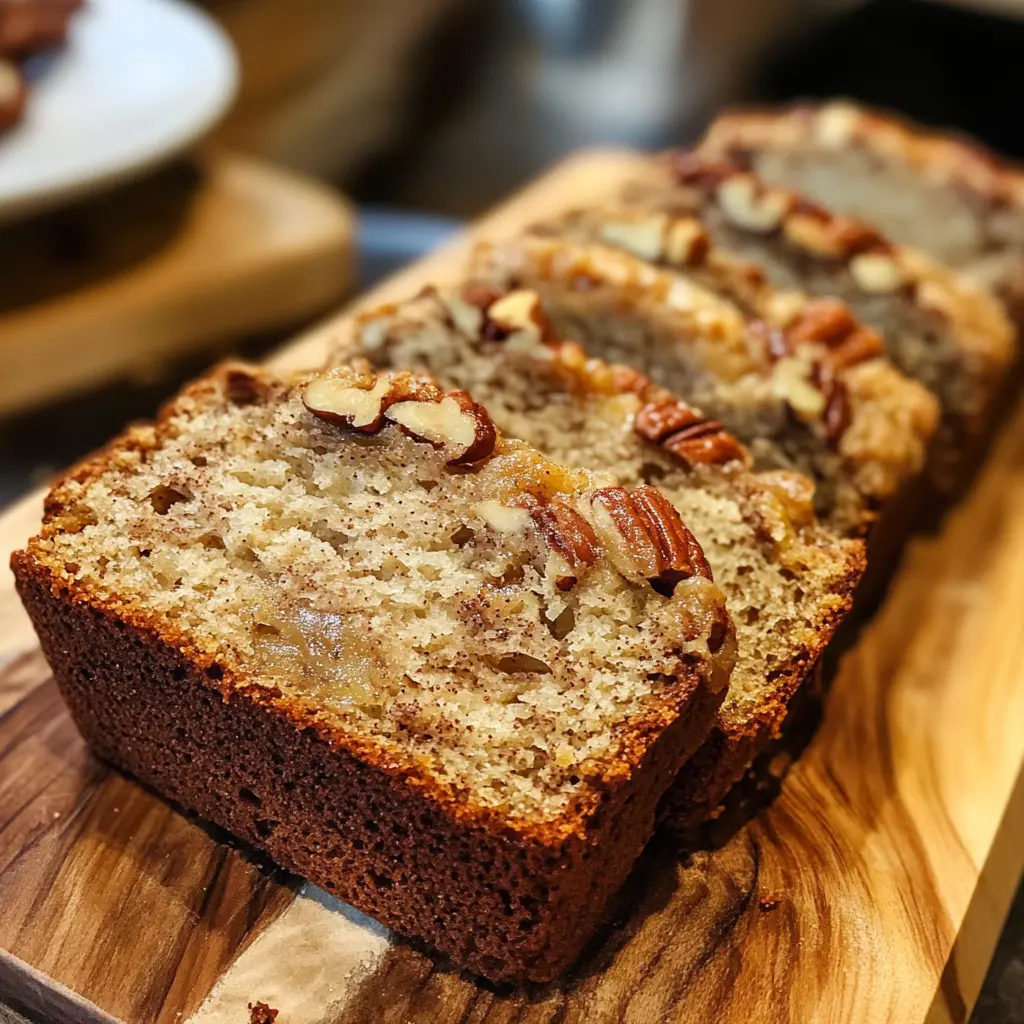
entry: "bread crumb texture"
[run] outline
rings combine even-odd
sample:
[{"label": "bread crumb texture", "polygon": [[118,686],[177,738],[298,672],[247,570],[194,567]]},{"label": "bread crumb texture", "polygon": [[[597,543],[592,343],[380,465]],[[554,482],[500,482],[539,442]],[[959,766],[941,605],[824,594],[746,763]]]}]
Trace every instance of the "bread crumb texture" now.
[{"label": "bread crumb texture", "polygon": [[[486,327],[458,322],[459,296],[453,292],[431,292],[399,307],[389,307],[365,319],[353,337],[343,342],[337,357],[343,361],[359,350],[382,366],[430,371],[450,387],[464,388],[487,407],[502,432],[524,440],[560,463],[613,472],[626,487],[653,483],[665,494],[700,542],[735,623],[738,655],[717,727],[739,738],[780,723],[791,698],[850,606],[852,591],[863,569],[863,542],[838,538],[815,520],[812,482],[796,472],[752,472],[742,458],[723,465],[690,464],[637,435],[634,424],[647,394],[660,390],[634,373],[621,374],[598,359],[589,359],[577,374],[567,373],[565,361],[556,359],[557,339],[539,348],[510,348],[505,340],[489,340]],[[629,379],[629,387],[617,394],[610,380]],[[604,392],[595,389],[595,381],[605,381]]]}]

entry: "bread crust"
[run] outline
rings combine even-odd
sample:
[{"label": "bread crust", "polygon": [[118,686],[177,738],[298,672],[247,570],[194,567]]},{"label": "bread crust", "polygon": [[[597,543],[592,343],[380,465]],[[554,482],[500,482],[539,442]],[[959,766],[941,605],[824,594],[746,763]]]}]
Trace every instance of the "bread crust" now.
[{"label": "bread crust", "polygon": [[269,854],[280,865],[303,876],[402,934],[424,938],[458,964],[497,982],[550,981],[573,965],[652,831],[655,804],[685,756],[703,738],[718,703],[705,687],[697,688],[697,705],[671,723],[641,755],[628,778],[610,780],[597,808],[571,831],[511,830],[485,818],[458,813],[448,796],[347,738],[336,735],[295,706],[257,687],[229,686],[230,670],[219,680],[214,668],[157,632],[84,601],[27,552],[12,559],[18,589],[65,700],[85,740],[97,754],[179,804]]},{"label": "bread crust", "polygon": [[[11,558],[17,586],[65,700],[87,743],[96,753],[185,808],[215,823],[402,934],[425,940],[463,966],[497,982],[547,981],[568,970],[599,923],[611,898],[654,829],[655,805],[681,765],[705,737],[725,693],[706,684],[706,668],[688,663],[658,706],[618,730],[619,750],[602,763],[602,775],[555,818],[513,819],[442,782],[414,756],[379,743],[343,719],[321,713],[315,702],[289,697],[263,680],[255,684],[229,649],[206,643],[132,599],[122,599],[74,577],[37,539]],[[47,497],[43,535],[75,515],[73,482],[101,476],[126,450],[155,448],[175,412],[211,387],[231,387],[231,366],[188,388],[162,411],[156,426],[137,426],[73,470]],[[242,380],[245,402],[271,399],[286,384],[253,372]]]}]

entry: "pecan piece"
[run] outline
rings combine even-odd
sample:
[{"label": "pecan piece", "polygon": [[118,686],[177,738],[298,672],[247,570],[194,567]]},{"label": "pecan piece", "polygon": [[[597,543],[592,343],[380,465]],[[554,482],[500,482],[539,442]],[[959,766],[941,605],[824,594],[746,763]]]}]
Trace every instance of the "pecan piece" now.
[{"label": "pecan piece", "polygon": [[646,403],[638,413],[633,428],[642,437],[658,444],[690,465],[705,464],[720,464],[744,458],[745,453],[742,446],[720,423],[704,419],[698,411],[675,399],[665,398]]},{"label": "pecan piece", "polygon": [[626,577],[633,580],[646,579],[658,593],[670,596],[679,580],[698,575],[711,579],[711,572],[698,543],[683,523],[673,505],[655,488],[644,486],[631,493],[620,487],[602,488],[591,495],[590,504],[596,530],[605,542],[605,551],[615,567]]},{"label": "pecan piece", "polygon": [[882,338],[877,332],[868,328],[858,328],[850,334],[830,353],[829,360],[835,368],[846,368],[880,356],[884,354],[885,348]]},{"label": "pecan piece", "polygon": [[491,455],[497,440],[497,431],[487,412],[464,391],[443,392],[431,379],[405,372],[376,375],[366,361],[358,361],[349,366],[337,367],[310,382],[303,391],[302,399],[307,409],[319,418],[357,432],[372,435],[378,433],[387,421],[394,422],[415,440],[428,443],[444,452],[449,465],[470,465]]},{"label": "pecan piece", "polygon": [[712,580],[711,568],[699,543],[683,522],[678,512],[661,491],[651,486],[643,486],[634,491],[633,500],[641,508],[657,535],[659,551],[663,564],[658,581],[667,587],[669,594],[680,579],[699,575]]},{"label": "pecan piece", "polygon": [[856,321],[848,307],[838,300],[828,298],[810,299],[806,302],[801,313],[786,331],[787,340],[792,348],[805,343],[818,343],[831,347],[841,342],[858,326]]},{"label": "pecan piece", "polygon": [[850,366],[867,359],[876,357],[884,351],[884,344],[880,335],[875,331],[860,324],[846,306],[837,300],[824,298],[807,301],[803,310],[786,332],[787,340],[792,349],[802,344],[820,344],[832,350],[831,360],[835,365]]},{"label": "pecan piece", "polygon": [[745,460],[746,452],[741,443],[726,430],[722,424],[715,421],[706,421],[678,431],[661,443],[667,451],[683,460],[691,467],[701,464],[713,464],[718,465]]},{"label": "pecan piece", "polygon": [[321,419],[366,434],[377,434],[384,424],[384,413],[389,406],[404,399],[435,400],[441,396],[441,391],[436,385],[407,373],[378,376],[366,360],[356,360],[350,365],[333,368],[310,382],[303,391],[303,402],[308,410]]},{"label": "pecan piece", "polygon": [[700,413],[680,401],[669,398],[649,402],[640,409],[635,420],[635,430],[642,437],[660,444],[671,435],[685,428],[701,423],[703,419]]},{"label": "pecan piece", "polygon": [[750,175],[737,173],[723,181],[716,190],[717,201],[728,221],[745,230],[757,233],[771,233],[785,224],[792,205],[792,199],[788,194],[778,190],[767,188],[757,179]]},{"label": "pecan piece", "polygon": [[843,381],[836,376],[836,367],[829,361],[823,361],[814,366],[812,376],[813,382],[824,398],[824,405],[821,414],[821,424],[826,437],[833,446],[837,446],[842,436],[852,421],[852,411],[848,389]]},{"label": "pecan piece", "polygon": [[552,338],[552,330],[537,293],[526,289],[521,289],[505,293],[486,308],[481,337],[486,340],[503,342],[507,347],[533,353],[543,348],[544,342]]},{"label": "pecan piece", "polygon": [[416,440],[425,441],[445,451],[449,455],[447,465],[466,466],[481,461],[493,452],[497,437],[497,431],[486,410],[462,390],[452,390],[435,402],[419,398],[395,403],[385,410],[385,418],[397,423]]},{"label": "pecan piece", "polygon": [[609,215],[599,226],[598,231],[602,241],[631,252],[645,260],[676,266],[700,263],[706,256],[709,249],[709,240],[703,225],[694,217],[681,216],[671,217],[665,214],[640,214],[629,212]]},{"label": "pecan piece", "polygon": [[885,250],[862,253],[853,257],[847,265],[851,275],[858,286],[869,293],[880,294],[895,292],[907,284],[907,277],[904,271]]},{"label": "pecan piece", "polygon": [[558,578],[555,583],[559,590],[568,591],[574,586],[578,578],[574,571],[593,564],[598,557],[599,543],[592,527],[577,511],[558,498],[544,503],[532,495],[525,495],[517,503],[526,510],[539,529],[549,547],[562,557],[573,573]]}]

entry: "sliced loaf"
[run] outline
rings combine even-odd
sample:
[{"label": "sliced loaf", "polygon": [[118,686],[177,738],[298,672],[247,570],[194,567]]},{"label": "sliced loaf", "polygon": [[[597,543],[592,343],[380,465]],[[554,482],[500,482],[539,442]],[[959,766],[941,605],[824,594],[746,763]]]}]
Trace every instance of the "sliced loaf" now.
[{"label": "sliced loaf", "polygon": [[[527,236],[476,250],[471,269],[474,276],[497,285],[537,289],[559,334],[583,343],[595,356],[631,365],[721,422],[749,447],[759,468],[797,469],[816,480],[816,509],[837,532],[864,534],[887,502],[924,464],[937,417],[936,403],[924,388],[900,375],[882,355],[879,336],[863,327],[835,300],[804,300],[800,295],[765,294],[756,315],[733,295],[713,294],[676,267],[661,267],[626,251],[602,245],[578,245],[560,238]],[[738,290],[756,288],[745,264],[735,263]]]},{"label": "sliced loaf", "polygon": [[791,702],[807,681],[820,654],[850,606],[851,594],[863,567],[863,543],[838,539],[816,522],[811,502],[812,483],[790,471],[752,472],[749,454],[723,428],[634,370],[589,357],[579,344],[559,339],[546,318],[537,295],[528,291],[505,293],[476,283],[460,289],[427,292],[413,301],[365,316],[356,333],[343,342],[335,356],[343,361],[359,352],[385,367],[431,372],[449,385],[467,389],[483,401],[503,431],[528,441],[559,462],[613,471],[628,487],[656,483],[701,541],[716,581],[725,593],[737,631],[738,659],[713,735],[683,769],[663,808],[666,821],[685,830],[714,814],[728,791],[782,725]]},{"label": "sliced loaf", "polygon": [[918,248],[943,264],[967,273],[993,289],[1006,302],[1018,323],[1024,323],[1024,175],[970,138],[930,130],[894,116],[868,110],[841,100],[816,106],[804,105],[776,110],[728,113],[713,124],[702,147],[708,155],[726,157],[757,173],[768,184],[794,189],[835,211],[872,223],[894,242]]},{"label": "sliced loaf", "polygon": [[707,736],[735,657],[734,631],[699,546],[669,502],[653,487],[624,488],[554,463],[522,443],[503,439],[481,407],[417,374],[375,374],[362,364],[292,383],[234,364],[189,387],[149,426],[135,427],[65,477],[48,497],[42,533],[12,559],[19,590],[76,724],[98,754],[402,933],[427,940],[465,967],[499,981],[548,980],[571,966],[653,829],[655,806],[689,754]]},{"label": "sliced loaf", "polygon": [[673,218],[698,218],[718,249],[758,264],[775,287],[800,290],[812,296],[837,296],[865,323],[878,330],[885,339],[887,355],[900,370],[929,389],[941,403],[942,420],[929,464],[929,477],[944,491],[955,485],[978,440],[984,436],[1016,352],[1013,328],[997,299],[919,251],[892,243],[870,224],[832,213],[800,194],[767,185],[743,167],[691,153],[676,153],[654,160],[625,191],[630,205]]}]

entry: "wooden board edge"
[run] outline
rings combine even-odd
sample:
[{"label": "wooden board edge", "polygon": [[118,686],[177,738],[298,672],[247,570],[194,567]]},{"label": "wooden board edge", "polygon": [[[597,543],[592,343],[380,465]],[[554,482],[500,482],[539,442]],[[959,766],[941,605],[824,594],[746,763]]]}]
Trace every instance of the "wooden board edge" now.
[{"label": "wooden board edge", "polygon": [[47,976],[5,949],[0,948],[0,1001],[41,1024],[53,1022],[73,1024],[122,1024],[93,1003]]}]

